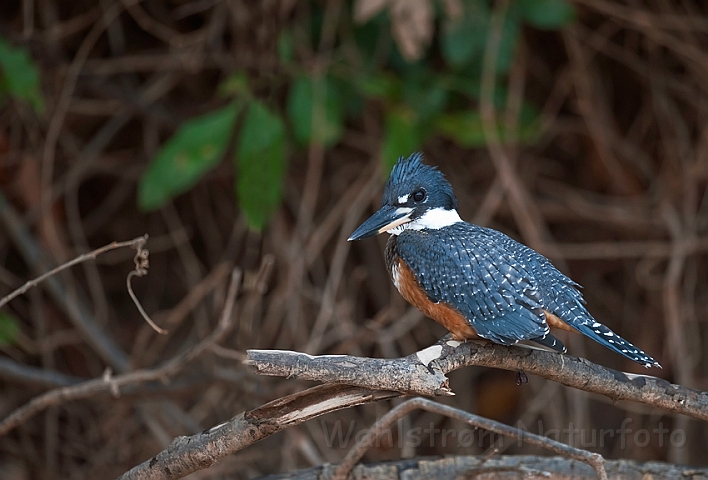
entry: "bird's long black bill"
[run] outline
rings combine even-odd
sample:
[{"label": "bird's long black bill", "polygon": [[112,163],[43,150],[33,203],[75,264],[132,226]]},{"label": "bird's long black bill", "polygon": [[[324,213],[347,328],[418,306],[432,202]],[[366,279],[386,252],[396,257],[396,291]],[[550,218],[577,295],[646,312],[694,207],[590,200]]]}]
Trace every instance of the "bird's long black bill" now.
[{"label": "bird's long black bill", "polygon": [[410,221],[410,215],[413,209],[401,207],[384,206],[359,226],[351,235],[348,239],[348,241],[358,240],[376,235],[384,232]]}]

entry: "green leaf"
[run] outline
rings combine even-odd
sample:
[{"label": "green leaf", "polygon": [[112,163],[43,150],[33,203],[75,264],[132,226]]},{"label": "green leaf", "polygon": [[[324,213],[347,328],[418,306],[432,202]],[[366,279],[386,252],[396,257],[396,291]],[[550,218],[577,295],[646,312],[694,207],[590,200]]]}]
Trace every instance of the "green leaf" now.
[{"label": "green leaf", "polygon": [[436,82],[439,78],[417,79],[405,77],[404,81],[403,96],[405,103],[415,111],[418,115],[420,123],[424,123],[439,113],[443,111],[447,103],[448,97],[448,91]]},{"label": "green leaf", "polygon": [[410,109],[404,107],[400,107],[387,112],[384,125],[384,135],[381,150],[381,157],[386,172],[389,172],[400,155],[408,155],[414,151],[419,150],[423,142],[423,136],[416,114]]},{"label": "green leaf", "polygon": [[186,121],[164,145],[150,164],[140,180],[138,203],[143,211],[155,210],[179,194],[185,192],[195,185],[204,174],[217,165],[223,156],[233,132],[235,120],[242,105],[238,102],[233,102],[227,106],[199,117]]},{"label": "green leaf", "polygon": [[[434,122],[434,128],[439,134],[453,141],[463,147],[469,148],[480,147],[486,145],[486,139],[481,116],[477,111],[470,110],[439,115]],[[520,113],[519,124],[515,137],[518,142],[524,144],[532,144],[538,140],[540,133],[540,116],[537,110],[524,102]],[[497,131],[501,142],[509,141],[509,132],[504,124],[498,122]]]},{"label": "green leaf", "polygon": [[496,72],[498,75],[507,73],[511,67],[515,52],[520,39],[521,29],[521,23],[518,8],[515,8],[516,4],[512,4],[508,10],[503,22],[501,40],[500,38],[499,50],[497,59]]},{"label": "green leaf", "polygon": [[280,203],[283,179],[285,172],[285,129],[283,121],[280,116],[272,112],[260,102],[253,100],[249,106],[239,138],[235,157],[237,174],[236,191],[237,199],[247,218],[248,224],[252,229],[261,230]]},{"label": "green leaf", "polygon": [[400,96],[400,92],[402,88],[402,83],[399,77],[384,71],[379,71],[372,74],[362,74],[354,78],[354,84],[358,92],[363,95],[370,98],[375,98],[392,101],[396,100]]},{"label": "green leaf", "polygon": [[18,99],[29,103],[36,113],[41,113],[44,108],[44,102],[40,87],[39,70],[25,49],[13,47],[5,40],[0,37],[0,96],[6,93]]},{"label": "green leaf", "polygon": [[354,22],[352,34],[357,52],[364,64],[365,68],[379,69],[388,61],[391,54],[395,50],[391,35],[391,26],[389,16],[387,10],[383,9],[365,23]]},{"label": "green leaf", "polygon": [[469,110],[467,111],[451,113],[439,116],[435,122],[435,129],[442,135],[452,140],[459,145],[463,147],[477,147],[484,146],[486,143],[481,115],[476,111]]},{"label": "green leaf", "polygon": [[564,0],[519,0],[519,4],[522,17],[527,23],[539,29],[548,30],[557,30],[575,21],[576,17],[576,11],[573,5]]},{"label": "green leaf", "polygon": [[330,147],[338,142],[343,132],[343,112],[338,91],[335,84],[329,77],[321,78],[303,77],[296,78],[292,86],[288,100],[287,111],[293,129],[295,140],[301,145],[308,145],[312,143],[320,144],[326,147]]},{"label": "green leaf", "polygon": [[250,94],[249,77],[245,72],[235,72],[227,77],[219,86],[218,89],[219,94],[223,97],[231,97],[235,95],[246,95]]},{"label": "green leaf", "polygon": [[4,312],[0,312],[0,346],[8,345],[14,343],[20,330],[18,320],[13,316]]},{"label": "green leaf", "polygon": [[464,11],[461,17],[448,19],[444,25],[440,41],[441,52],[448,64],[454,67],[460,67],[482,58],[489,30],[491,13],[489,6],[486,1],[476,1],[464,4]]},{"label": "green leaf", "polygon": [[542,129],[542,123],[540,113],[536,108],[526,102],[524,102],[521,109],[519,121],[518,142],[524,144],[530,145],[536,143],[540,138],[543,132]]},{"label": "green leaf", "polygon": [[343,119],[350,118],[360,119],[363,114],[366,99],[362,94],[356,84],[356,79],[349,77],[344,79],[332,76],[332,81],[334,82],[340,101],[340,108]]},{"label": "green leaf", "polygon": [[292,32],[287,29],[283,29],[280,33],[278,37],[277,45],[277,49],[278,55],[282,63],[287,63],[291,61],[295,58],[294,49],[294,40]]},{"label": "green leaf", "polygon": [[[466,2],[463,16],[455,19],[449,19],[443,27],[443,32],[441,36],[441,51],[447,63],[458,70],[470,66],[475,75],[481,73],[484,54],[491,25],[491,11],[486,1]],[[515,3],[511,3],[503,22],[495,73],[500,74],[507,73],[511,65],[516,48],[520,38],[521,27],[519,10]]]}]

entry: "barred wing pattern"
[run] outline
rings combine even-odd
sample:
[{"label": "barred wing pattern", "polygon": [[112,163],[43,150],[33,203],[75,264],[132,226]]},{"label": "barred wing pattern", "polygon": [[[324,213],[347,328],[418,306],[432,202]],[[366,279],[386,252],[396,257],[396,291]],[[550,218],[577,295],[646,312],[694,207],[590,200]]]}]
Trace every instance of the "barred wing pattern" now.
[{"label": "barred wing pattern", "polygon": [[646,366],[660,366],[654,359],[595,320],[587,310],[578,284],[555,268],[547,258],[498,231],[463,222],[459,222],[440,229],[406,230],[395,239],[398,253],[414,273],[419,282],[433,302],[444,302],[461,312],[481,337],[505,345],[546,336],[550,331],[545,319],[544,310],[555,315],[575,329],[611,350]]}]

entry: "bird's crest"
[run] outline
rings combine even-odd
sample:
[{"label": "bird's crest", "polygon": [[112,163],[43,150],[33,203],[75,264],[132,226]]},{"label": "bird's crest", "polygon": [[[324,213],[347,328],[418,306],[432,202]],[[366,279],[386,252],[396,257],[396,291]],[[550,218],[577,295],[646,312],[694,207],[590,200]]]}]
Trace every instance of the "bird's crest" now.
[{"label": "bird's crest", "polygon": [[431,197],[437,200],[436,205],[443,206],[447,209],[457,209],[457,202],[451,186],[437,167],[423,164],[423,153],[416,152],[407,157],[401,155],[392,170],[384,190],[383,204],[389,203],[393,204],[396,199],[402,195],[409,194],[416,188],[425,187]]},{"label": "bird's crest", "polygon": [[407,157],[400,156],[393,168],[387,183],[390,186],[402,183],[412,177],[434,171],[437,171],[437,167],[427,165],[422,162],[423,158],[422,152],[416,152]]}]

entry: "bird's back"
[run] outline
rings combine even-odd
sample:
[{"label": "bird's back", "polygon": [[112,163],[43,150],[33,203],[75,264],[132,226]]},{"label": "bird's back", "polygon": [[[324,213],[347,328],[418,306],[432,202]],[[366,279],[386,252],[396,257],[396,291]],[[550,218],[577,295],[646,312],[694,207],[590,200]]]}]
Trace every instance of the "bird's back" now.
[{"label": "bird's back", "polygon": [[497,231],[462,222],[458,222],[452,225],[438,229],[407,230],[389,240],[386,257],[389,268],[393,267],[395,259],[400,257],[413,272],[420,285],[432,302],[444,302],[462,313],[480,336],[504,344],[512,344],[516,342],[544,336],[548,330],[543,311],[544,307],[538,281],[534,278],[536,264],[546,259]]},{"label": "bird's back", "polygon": [[458,222],[440,229],[407,230],[389,239],[386,257],[389,269],[399,257],[414,274],[420,286],[432,302],[443,302],[460,312],[481,337],[507,345],[523,340],[545,341],[555,338],[549,334],[549,320],[554,320],[552,326],[580,332],[608,348],[645,366],[660,366],[654,359],[594,319],[587,310],[578,284],[555,268],[547,258],[499,231],[463,222]]}]

